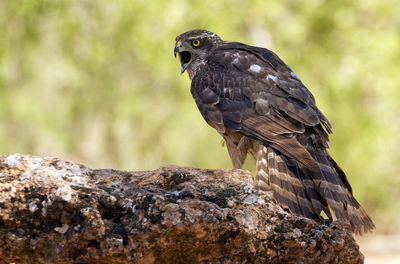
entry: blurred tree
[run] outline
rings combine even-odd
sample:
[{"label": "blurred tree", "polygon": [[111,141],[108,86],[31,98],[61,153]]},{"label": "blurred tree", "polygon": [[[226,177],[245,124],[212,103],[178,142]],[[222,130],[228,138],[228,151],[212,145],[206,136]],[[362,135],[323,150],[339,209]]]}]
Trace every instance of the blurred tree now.
[{"label": "blurred tree", "polygon": [[204,28],[215,32],[223,38],[266,47],[275,51],[299,76],[316,97],[318,105],[333,124],[332,153],[348,174],[356,196],[370,210],[374,209],[378,221],[387,222],[395,220],[400,204],[400,181],[396,174],[400,168],[400,116],[399,93],[400,79],[398,75],[400,60],[400,2],[393,0],[389,1],[312,0],[300,2],[292,1],[236,0],[206,1],[83,0],[79,1],[63,0],[0,0],[0,153],[5,154],[19,152],[37,155],[50,155],[79,161],[93,167],[112,167],[129,170],[152,169],[170,163],[189,166],[213,168],[231,168],[226,150],[219,146],[220,137],[202,121],[190,94],[188,76],[179,76],[179,62],[173,58],[174,37],[193,28]]}]

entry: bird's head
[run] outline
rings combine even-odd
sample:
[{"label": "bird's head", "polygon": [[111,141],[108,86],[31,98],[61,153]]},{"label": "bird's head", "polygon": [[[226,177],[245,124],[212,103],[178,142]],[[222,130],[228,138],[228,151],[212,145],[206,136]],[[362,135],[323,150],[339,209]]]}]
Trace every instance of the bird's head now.
[{"label": "bird's head", "polygon": [[216,46],[222,42],[222,41],[218,35],[209,31],[203,30],[192,30],[179,35],[176,39],[176,44],[174,50],[175,58],[178,53],[181,65],[181,73],[185,73],[186,68],[190,77],[192,80],[194,76],[199,68],[204,62],[206,58]]}]

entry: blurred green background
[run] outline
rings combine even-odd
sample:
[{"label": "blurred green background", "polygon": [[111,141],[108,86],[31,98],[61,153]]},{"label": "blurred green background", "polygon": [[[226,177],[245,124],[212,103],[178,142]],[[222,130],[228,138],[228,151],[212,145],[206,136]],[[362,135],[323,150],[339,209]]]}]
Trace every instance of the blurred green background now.
[{"label": "blurred green background", "polygon": [[213,31],[226,40],[235,40],[272,49],[297,73],[316,98],[317,104],[333,125],[334,133],[331,139],[331,153],[347,173],[357,198],[372,215],[378,225],[378,232],[398,232],[400,201],[400,150],[400,90],[400,6],[399,1],[345,0],[276,1],[254,0],[219,1],[211,0],[200,1],[64,0],[0,0],[0,154],[16,153],[55,156],[79,162],[95,168],[111,167],[124,170],[146,170],[169,164],[207,168],[231,168],[231,163],[219,135],[204,122],[190,94],[190,82],[187,75],[180,76],[179,60],[173,58],[174,38],[189,29],[201,28]]}]

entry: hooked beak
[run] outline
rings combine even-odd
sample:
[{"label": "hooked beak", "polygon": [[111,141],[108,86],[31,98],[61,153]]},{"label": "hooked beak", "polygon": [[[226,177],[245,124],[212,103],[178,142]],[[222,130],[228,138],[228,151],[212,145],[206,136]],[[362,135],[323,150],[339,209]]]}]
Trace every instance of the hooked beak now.
[{"label": "hooked beak", "polygon": [[174,51],[175,58],[178,53],[181,65],[181,74],[185,72],[186,69],[191,61],[191,55],[189,51],[185,50],[181,42],[179,41],[178,41],[175,46]]}]

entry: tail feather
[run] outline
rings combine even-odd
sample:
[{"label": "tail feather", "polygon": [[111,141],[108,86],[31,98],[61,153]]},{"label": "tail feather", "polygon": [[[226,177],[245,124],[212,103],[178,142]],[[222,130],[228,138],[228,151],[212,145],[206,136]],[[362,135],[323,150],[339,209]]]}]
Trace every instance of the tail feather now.
[{"label": "tail feather", "polygon": [[[267,148],[263,146],[260,146],[257,155],[257,164],[256,164],[258,173],[256,175],[256,181],[261,184],[258,187],[262,190],[268,191],[269,190],[273,190],[275,199],[279,202],[288,205],[293,211],[297,213],[300,211],[298,206],[293,201],[295,199],[293,190],[287,181],[286,176],[279,169],[283,165],[279,165],[282,161],[278,160],[274,152],[268,152]],[[268,179],[264,181],[261,179]]]},{"label": "tail feather", "polygon": [[360,234],[370,231],[375,227],[372,220],[361,206],[356,200],[352,194],[351,188],[344,173],[340,168],[326,152],[322,150],[315,150],[315,158],[321,168],[320,175],[326,179],[326,183],[322,190],[323,192],[326,189],[330,190],[333,196],[333,200],[331,197],[325,197],[329,205],[333,210],[338,219],[344,219],[348,220],[354,231]]},{"label": "tail feather", "polygon": [[325,163],[320,161],[320,160],[315,153],[314,157],[318,164],[319,172],[313,174],[318,177],[314,177],[314,181],[317,185],[327,202],[330,207],[334,211],[337,218],[342,219],[348,219],[347,211],[345,210],[343,202],[347,200],[347,198],[343,189],[339,182],[337,181],[338,177],[335,174],[332,169],[329,165]]},{"label": "tail feather", "polygon": [[292,177],[298,179],[300,183],[300,187],[306,195],[306,197],[310,202],[312,206],[310,207],[313,211],[314,217],[312,217],[316,219],[321,218],[320,214],[322,211],[327,215],[330,220],[332,220],[332,216],[329,209],[328,205],[325,200],[321,197],[321,195],[315,187],[314,179],[310,176],[311,174],[304,171],[297,163],[294,159],[289,159],[288,157],[288,161],[294,165],[292,167],[288,166],[293,174]]},{"label": "tail feather", "polygon": [[[273,149],[269,147],[260,146],[259,150],[257,154],[256,181],[260,190],[268,191],[272,190],[275,199],[281,204],[288,206],[290,210],[295,213],[304,215],[309,218],[315,218],[319,216],[314,211],[327,207],[322,205],[317,198],[310,199],[308,192],[316,197],[317,195],[313,188],[305,189],[302,182],[287,165],[287,159],[283,156],[277,155]],[[297,166],[298,165],[292,162],[293,166]]]},{"label": "tail feather", "polygon": [[372,220],[352,195],[352,191],[344,173],[324,149],[308,149],[308,150],[317,163],[319,167],[314,169],[306,168],[295,160],[270,147],[260,145],[257,152],[256,181],[260,190],[272,190],[275,198],[279,203],[286,206],[294,213],[303,215],[309,218],[318,219],[322,210],[332,221],[332,217],[329,207],[333,211],[338,219],[345,220],[349,222],[354,232],[361,234],[372,230],[374,227]]},{"label": "tail feather", "polygon": [[322,206],[320,205],[313,205],[310,198],[309,197],[306,190],[303,185],[299,172],[299,170],[297,164],[294,160],[286,158],[282,156],[285,166],[286,164],[285,173],[290,176],[291,181],[297,182],[296,183],[294,190],[296,195],[297,200],[301,210],[301,214],[302,214],[309,218],[315,218],[317,217],[315,213],[316,210],[314,208],[317,206]]}]

